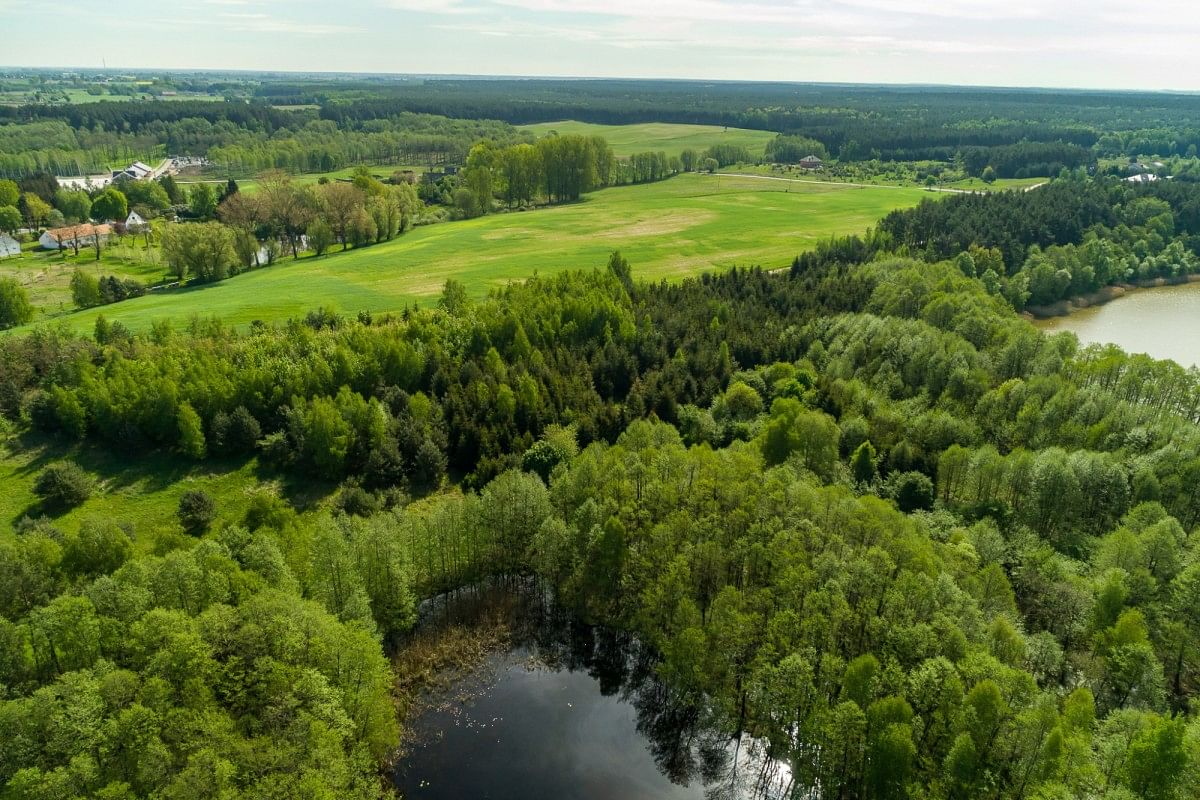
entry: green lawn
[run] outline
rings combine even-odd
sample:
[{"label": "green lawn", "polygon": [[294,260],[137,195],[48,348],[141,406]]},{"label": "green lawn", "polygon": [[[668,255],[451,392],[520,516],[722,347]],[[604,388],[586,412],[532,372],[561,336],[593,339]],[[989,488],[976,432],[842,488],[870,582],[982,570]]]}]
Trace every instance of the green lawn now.
[{"label": "green lawn", "polygon": [[834,235],[862,232],[894,208],[912,206],[930,194],[919,189],[884,187],[857,188],[686,173],[661,183],[606,189],[575,204],[418,228],[390,243],[317,258],[290,259],[210,286],[186,287],[60,317],[79,331],[90,331],[99,312],[136,330],[147,328],[154,319],[168,317],[181,323],[192,315],[216,315],[233,324],[295,317],[321,305],[346,313],[395,311],[416,300],[426,304],[438,296],[447,277],[461,280],[476,297],[511,281],[567,269],[603,266],[612,250],[621,250],[633,265],[635,277],[647,280],[673,279],[734,266],[786,267],[797,254]]},{"label": "green lawn", "polygon": [[553,131],[563,134],[599,135],[607,139],[617,157],[625,157],[639,152],[662,151],[669,155],[679,155],[685,148],[700,151],[717,144],[728,144],[746,147],[756,157],[762,155],[768,142],[776,136],[775,132],[722,127],[718,126],[658,123],[619,125],[606,125],[569,121],[523,125],[520,129],[534,132],[539,138]]}]

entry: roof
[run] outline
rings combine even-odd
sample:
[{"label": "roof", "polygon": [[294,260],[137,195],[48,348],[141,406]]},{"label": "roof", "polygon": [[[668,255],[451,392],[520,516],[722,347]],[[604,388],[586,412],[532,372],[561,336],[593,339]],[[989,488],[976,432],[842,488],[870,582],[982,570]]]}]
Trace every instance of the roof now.
[{"label": "roof", "polygon": [[108,224],[94,225],[85,223],[77,226],[67,226],[54,229],[48,229],[44,233],[59,241],[69,241],[73,239],[92,236],[96,233],[103,235],[109,235],[113,229]]},{"label": "roof", "polygon": [[803,161],[820,161],[821,159],[814,154],[810,154],[801,159]]}]

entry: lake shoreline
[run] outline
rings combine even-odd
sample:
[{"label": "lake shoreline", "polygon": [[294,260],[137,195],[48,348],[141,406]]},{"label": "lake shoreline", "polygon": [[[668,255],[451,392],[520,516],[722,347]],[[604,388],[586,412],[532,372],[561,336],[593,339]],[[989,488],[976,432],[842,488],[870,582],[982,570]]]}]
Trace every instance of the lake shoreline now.
[{"label": "lake shoreline", "polygon": [[1175,278],[1160,278],[1124,283],[1103,287],[1098,291],[1065,299],[1049,305],[1027,306],[1021,315],[1029,321],[1039,321],[1069,316],[1073,313],[1105,304],[1140,290],[1200,283],[1200,274],[1191,274]]}]

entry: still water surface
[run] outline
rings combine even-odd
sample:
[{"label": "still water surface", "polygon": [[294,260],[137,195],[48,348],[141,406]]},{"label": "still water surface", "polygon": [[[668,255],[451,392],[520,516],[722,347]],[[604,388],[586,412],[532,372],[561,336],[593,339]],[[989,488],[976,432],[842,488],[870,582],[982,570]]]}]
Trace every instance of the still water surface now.
[{"label": "still water surface", "polygon": [[1157,359],[1172,359],[1184,366],[1200,366],[1200,282],[1179,285],[1137,290],[1106,304],[1081,310],[1067,316],[1038,321],[1037,326],[1047,332],[1069,330],[1075,332],[1082,344],[1112,343],[1131,353],[1146,353]]},{"label": "still water surface", "polygon": [[[428,698],[423,712],[408,721],[414,741],[396,767],[395,782],[405,797],[413,800],[568,798],[580,800],[713,800],[775,799],[787,796],[788,768],[765,757],[761,747],[748,737],[733,738],[709,710],[682,703],[655,677],[653,656],[629,634],[581,624],[555,607],[546,596],[525,586],[515,614],[510,646],[456,681],[441,697]],[[427,613],[421,627],[452,624],[495,605],[498,588],[458,593],[446,606]]]}]

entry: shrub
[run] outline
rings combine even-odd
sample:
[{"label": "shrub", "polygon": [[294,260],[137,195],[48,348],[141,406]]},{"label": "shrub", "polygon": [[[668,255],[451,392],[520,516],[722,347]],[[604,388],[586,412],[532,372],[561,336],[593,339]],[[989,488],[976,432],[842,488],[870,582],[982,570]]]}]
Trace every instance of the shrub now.
[{"label": "shrub", "polygon": [[934,497],[934,488],[932,480],[922,473],[914,471],[896,473],[889,477],[887,492],[896,502],[899,509],[905,513],[910,513],[916,510],[926,510],[932,508]]},{"label": "shrub", "polygon": [[26,289],[14,278],[0,278],[0,329],[8,328],[27,323],[33,319],[34,311],[28,300]]},{"label": "shrub", "polygon": [[50,465],[40,473],[33,487],[34,492],[48,506],[62,508],[74,508],[89,498],[95,484],[93,480],[81,467],[71,461],[62,461]]},{"label": "shrub", "polygon": [[188,490],[181,496],[178,508],[177,514],[185,531],[194,536],[200,536],[208,530],[216,516],[216,507],[215,502],[211,496],[205,492],[198,490]]},{"label": "shrub", "polygon": [[351,485],[342,489],[335,502],[336,508],[346,514],[352,516],[366,517],[376,513],[383,507],[379,498],[359,486]]}]

